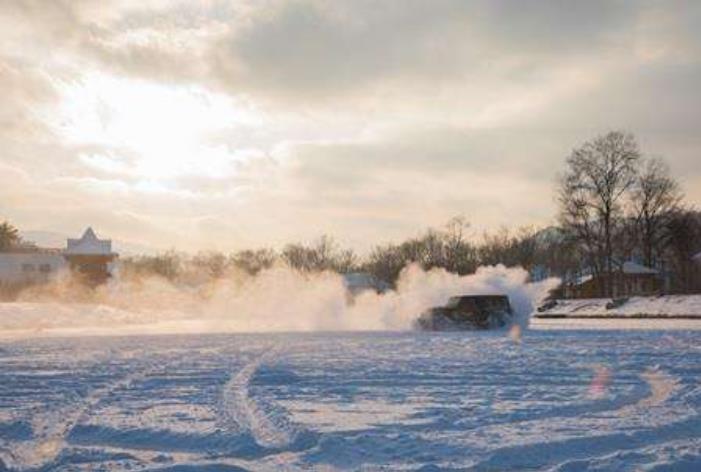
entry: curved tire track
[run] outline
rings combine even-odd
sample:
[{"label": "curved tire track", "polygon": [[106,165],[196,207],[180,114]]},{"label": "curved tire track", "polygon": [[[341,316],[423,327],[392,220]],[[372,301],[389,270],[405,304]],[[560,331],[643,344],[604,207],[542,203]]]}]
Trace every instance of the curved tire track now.
[{"label": "curved tire track", "polygon": [[290,421],[286,410],[279,408],[265,408],[250,395],[250,383],[257,370],[265,363],[269,362],[277,356],[277,350],[271,350],[246,365],[232,377],[224,386],[222,391],[221,410],[226,423],[230,427],[237,427],[249,432],[257,444],[265,448],[276,449],[286,449],[295,443],[301,432],[298,427]]},{"label": "curved tire track", "polygon": [[138,379],[148,375],[148,371],[141,370],[129,374],[102,387],[94,389],[85,397],[55,410],[50,411],[36,417],[31,421],[34,438],[31,442],[14,447],[10,455],[11,463],[11,468],[35,468],[45,466],[51,463],[59,456],[66,446],[66,439],[77,424],[86,420],[100,401],[113,392],[132,383]]},{"label": "curved tire track", "polygon": [[[574,455],[577,461],[590,460],[616,452],[646,447],[659,443],[685,438],[684,426],[695,423],[698,419],[692,407],[680,409],[668,405],[668,401],[680,388],[680,380],[660,368],[651,368],[638,375],[649,387],[649,394],[635,403],[626,405],[616,410],[608,410],[608,414],[617,417],[618,421],[605,426],[597,415],[564,419],[560,421],[551,420],[546,424],[541,424],[540,420],[529,421],[495,431],[495,437],[518,438],[520,433],[523,440],[497,449],[489,454],[487,458],[476,465],[472,470],[480,470],[492,468],[501,469],[515,466],[510,461],[516,458],[528,463],[528,467],[541,468],[551,465],[551,470],[560,470],[562,459],[572,460]],[[566,431],[572,428],[576,431],[598,431],[595,435],[566,434],[557,440],[544,443],[538,440],[532,441],[534,429],[541,431],[544,435],[551,429]]]}]

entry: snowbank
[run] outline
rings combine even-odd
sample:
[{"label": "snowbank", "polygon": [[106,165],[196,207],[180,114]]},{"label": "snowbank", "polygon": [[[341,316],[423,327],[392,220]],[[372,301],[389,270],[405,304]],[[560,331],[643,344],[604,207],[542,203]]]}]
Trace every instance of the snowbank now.
[{"label": "snowbank", "polygon": [[534,314],[535,318],[552,318],[556,317],[575,318],[701,318],[701,295],[668,295],[670,296],[647,297],[632,297],[626,302],[616,307],[607,309],[607,305],[613,301],[607,298],[566,300],[557,300],[556,304],[546,310]]}]

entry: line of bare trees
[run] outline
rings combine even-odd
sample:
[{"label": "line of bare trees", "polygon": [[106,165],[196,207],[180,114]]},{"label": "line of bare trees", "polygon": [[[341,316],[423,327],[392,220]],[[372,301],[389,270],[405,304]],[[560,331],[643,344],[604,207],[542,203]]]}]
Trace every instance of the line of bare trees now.
[{"label": "line of bare trees", "polygon": [[130,257],[122,259],[122,270],[125,275],[157,275],[170,280],[185,282],[220,278],[236,270],[252,275],[276,265],[283,265],[305,273],[332,271],[340,273],[366,272],[389,285],[394,285],[402,269],[414,262],[425,269],[440,268],[463,275],[472,273],[481,265],[503,264],[533,270],[539,267],[549,267],[547,276],[553,271],[560,273],[573,270],[576,262],[561,231],[556,228],[541,230],[525,226],[513,232],[506,228],[484,234],[475,241],[464,218],[455,217],[441,228],[428,230],[421,235],[396,244],[377,245],[363,258],[352,250],[342,247],[331,237],[323,236],[310,244],[289,244],[279,251],[269,248],[239,251],[229,255],[218,252],[202,252],[193,256],[170,251],[159,255]]},{"label": "line of bare trees", "polygon": [[[122,269],[126,274],[155,274],[170,280],[217,279],[234,270],[253,275],[278,263],[303,272],[332,271],[341,273],[365,271],[391,286],[395,283],[402,269],[413,262],[427,269],[439,267],[458,274],[470,274],[481,265],[502,264],[526,268],[535,278],[553,275],[571,280],[584,272],[597,276],[622,271],[623,263],[633,258],[650,267],[673,274],[673,290],[684,293],[699,288],[698,274],[691,257],[701,249],[701,214],[684,204],[682,191],[663,159],[643,156],[632,134],[613,131],[585,143],[571,152],[558,182],[559,226],[543,228],[524,227],[514,231],[506,228],[476,236],[469,231],[469,223],[462,217],[453,218],[445,225],[399,243],[376,246],[364,257],[342,247],[329,236],[323,236],[310,244],[289,244],[278,251],[270,248],[244,250],[228,255],[218,252],[204,252],[190,256],[171,251],[158,255],[123,258]],[[0,252],[20,242],[18,230],[6,222],[0,225]],[[605,283],[599,288],[601,296],[609,296],[613,289]]]},{"label": "line of bare trees", "polygon": [[701,219],[696,211],[685,205],[680,185],[671,175],[669,167],[663,159],[644,156],[632,134],[613,131],[585,143],[571,152],[558,184],[559,220],[562,231],[581,261],[578,269],[590,272],[600,283],[599,296],[609,296],[612,292],[615,274],[621,271],[624,263],[633,258],[647,266],[672,273],[675,291],[687,292],[693,288],[692,274],[694,270],[692,257],[696,251],[701,250]]},{"label": "line of bare trees", "polygon": [[[343,248],[327,235],[310,244],[289,244],[279,251],[271,249],[245,250],[228,256],[211,252],[187,258],[171,252],[160,256],[134,258],[125,260],[127,270],[155,272],[169,279],[196,269],[217,277],[233,267],[253,275],[276,264],[284,264],[296,270],[310,272],[329,270],[339,272],[364,271],[391,285],[395,283],[401,270],[412,262],[426,269],[439,267],[458,274],[470,274],[481,265],[503,264],[523,267],[535,277],[558,276],[567,280],[586,272],[596,276],[621,271],[625,261],[635,259],[647,266],[674,274],[674,291],[687,292],[694,288],[696,272],[692,260],[692,255],[701,250],[701,215],[684,204],[682,191],[663,159],[643,156],[633,135],[615,131],[594,139],[573,150],[558,181],[559,226],[543,228],[524,227],[514,231],[504,228],[475,237],[464,218],[456,217],[445,225],[399,243],[376,246],[363,258],[352,250]],[[600,296],[608,296],[613,290],[608,286],[602,286]]]},{"label": "line of bare trees", "polygon": [[[462,275],[472,273],[481,265],[504,264],[508,266],[521,266],[529,270],[539,267],[547,267],[549,273],[563,273],[574,269],[576,261],[571,257],[572,252],[561,231],[556,228],[541,230],[525,226],[514,231],[505,228],[482,234],[480,238],[471,233],[469,224],[463,217],[456,217],[440,228],[427,230],[422,234],[399,243],[376,246],[363,258],[351,249],[344,248],[329,236],[322,236],[309,244],[296,243],[287,245],[278,251],[271,248],[248,249],[229,254],[216,251],[205,251],[192,255],[172,250],[154,255],[127,256],[121,259],[121,271],[124,276],[142,276],[155,275],[168,280],[195,284],[224,277],[235,271],[253,275],[277,265],[283,265],[302,272],[334,271],[340,273],[367,272],[389,285],[394,284],[403,268],[412,263],[418,264],[425,269],[442,268]],[[9,250],[21,242],[18,229],[5,221],[0,226],[0,252]]]}]

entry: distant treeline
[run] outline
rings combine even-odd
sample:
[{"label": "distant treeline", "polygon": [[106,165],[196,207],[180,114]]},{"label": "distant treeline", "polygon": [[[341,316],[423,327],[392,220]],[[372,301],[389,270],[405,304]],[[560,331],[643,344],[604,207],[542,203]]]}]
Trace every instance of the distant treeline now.
[{"label": "distant treeline", "polygon": [[701,219],[698,212],[685,202],[681,187],[662,158],[645,156],[640,150],[633,135],[618,131],[613,131],[585,143],[572,151],[566,160],[565,168],[559,177],[557,191],[559,207],[559,222],[562,233],[572,245],[579,263],[578,271],[586,271],[597,280],[599,296],[610,296],[613,292],[614,274],[622,269],[624,262],[633,259],[671,278],[673,292],[688,292],[699,288],[698,270],[692,258],[701,248]]},{"label": "distant treeline", "polygon": [[[685,202],[683,192],[663,159],[644,156],[632,134],[613,131],[585,143],[571,152],[559,177],[556,190],[558,202],[558,225],[544,228],[523,227],[515,230],[506,228],[480,235],[469,234],[469,223],[462,218],[455,218],[441,228],[427,230],[423,235],[394,244],[378,245],[362,258],[352,250],[340,247],[330,236],[323,236],[311,244],[289,244],[280,251],[269,249],[247,250],[228,255],[210,252],[188,257],[174,253],[125,259],[125,270],[156,273],[171,279],[193,270],[203,269],[214,278],[233,268],[252,274],[276,264],[283,264],[300,271],[366,272],[391,285],[395,284],[401,269],[414,262],[425,269],[440,268],[459,274],[470,274],[482,265],[502,264],[523,267],[535,277],[556,276],[568,282],[585,273],[610,283],[614,277],[597,277],[622,271],[623,263],[632,259],[659,271],[670,279],[672,292],[685,293],[699,289],[698,269],[692,259],[701,249],[701,214]],[[603,285],[598,288],[601,296],[611,295],[612,287]]]},{"label": "distant treeline", "polygon": [[[351,249],[343,248],[331,237],[323,236],[311,244],[289,244],[279,251],[269,248],[243,250],[231,254],[209,251],[191,255],[170,251],[158,255],[127,257],[122,259],[121,269],[124,275],[157,275],[172,281],[188,281],[204,277],[215,279],[227,276],[234,270],[254,276],[262,270],[281,265],[303,272],[335,271],[339,273],[366,272],[391,285],[395,284],[401,270],[412,262],[425,269],[440,268],[463,275],[473,273],[479,266],[500,264],[524,267],[536,279],[549,276],[556,276],[565,279],[583,271],[584,265],[578,243],[559,227],[536,228],[523,227],[513,231],[506,228],[493,232],[484,233],[476,240],[467,237],[469,226],[462,218],[455,218],[442,228],[427,230],[423,235],[397,243],[377,246],[362,258]],[[693,211],[681,211],[668,220],[667,230],[674,233],[681,227],[686,231],[694,227],[695,236],[690,241],[683,237],[672,237],[668,241],[669,268],[680,267],[682,276],[673,276],[674,292],[689,292],[693,286],[683,276],[694,271],[691,255],[701,242],[701,214]]]},{"label": "distant treeline", "polygon": [[311,244],[289,244],[279,251],[269,248],[239,251],[231,254],[211,251],[199,253],[193,256],[171,251],[159,255],[122,258],[121,270],[126,274],[155,274],[170,280],[191,280],[197,273],[213,278],[223,277],[235,270],[254,275],[277,264],[305,272],[335,271],[340,273],[366,272],[391,285],[395,283],[401,270],[411,263],[416,263],[425,269],[440,268],[463,275],[472,273],[481,265],[504,264],[508,266],[521,266],[528,270],[547,267],[552,271],[565,272],[576,265],[571,249],[560,231],[555,228],[539,230],[529,227],[524,227],[512,232],[505,228],[495,232],[483,234],[478,243],[466,238],[469,226],[463,218],[455,218],[442,228],[427,230],[423,235],[400,243],[377,246],[364,258],[351,249],[343,248],[331,236],[323,236]]},{"label": "distant treeline", "polygon": [[[523,267],[535,277],[556,276],[568,282],[585,273],[595,276],[621,271],[624,262],[634,259],[665,274],[672,282],[672,291],[685,293],[699,288],[698,271],[691,258],[701,249],[701,214],[685,202],[681,188],[663,159],[643,156],[632,134],[613,131],[585,143],[571,152],[559,177],[556,192],[559,206],[558,225],[544,228],[523,227],[515,230],[505,228],[480,235],[471,234],[466,219],[457,216],[441,228],[427,230],[423,235],[393,244],[378,245],[362,257],[351,249],[343,248],[329,235],[308,244],[289,244],[280,250],[269,248],[243,250],[230,254],[203,252],[193,256],[170,251],[159,255],[122,258],[121,270],[126,275],[158,275],[169,280],[216,279],[235,271],[252,275],[278,264],[300,271],[366,272],[393,286],[401,270],[412,262],[426,269],[441,268],[460,274],[470,274],[482,265],[502,264]],[[0,225],[0,252],[19,242],[19,232],[7,222]],[[611,287],[600,286],[600,296],[610,295]]]}]

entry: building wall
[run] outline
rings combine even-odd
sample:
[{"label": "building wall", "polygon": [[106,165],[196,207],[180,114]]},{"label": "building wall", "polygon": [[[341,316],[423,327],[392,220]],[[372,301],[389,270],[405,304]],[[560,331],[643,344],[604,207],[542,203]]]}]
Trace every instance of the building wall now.
[{"label": "building wall", "polygon": [[45,281],[54,276],[60,271],[68,267],[63,255],[55,253],[39,253],[0,253],[0,283],[5,285],[21,283],[41,282]]},{"label": "building wall", "polygon": [[[612,298],[624,297],[654,295],[659,293],[662,288],[660,282],[655,275],[649,274],[630,274],[616,275],[614,279]],[[595,298],[599,296],[599,280],[604,285],[607,277],[603,276],[599,278],[594,278],[578,285],[569,286],[565,288],[565,294],[566,298]]]},{"label": "building wall", "polygon": [[111,276],[111,268],[116,255],[112,254],[104,255],[86,255],[66,254],[65,257],[73,274],[78,276],[83,282],[93,286],[106,282]]}]

